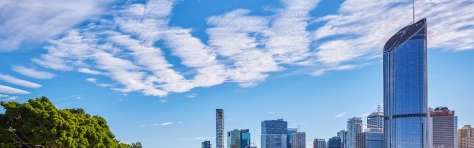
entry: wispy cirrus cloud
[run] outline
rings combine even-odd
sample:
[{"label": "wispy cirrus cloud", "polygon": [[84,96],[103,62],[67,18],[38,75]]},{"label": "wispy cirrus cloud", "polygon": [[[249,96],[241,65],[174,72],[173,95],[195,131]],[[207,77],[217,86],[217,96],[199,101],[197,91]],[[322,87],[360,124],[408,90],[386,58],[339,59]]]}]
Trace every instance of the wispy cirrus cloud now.
[{"label": "wispy cirrus cloud", "polygon": [[42,86],[36,83],[31,82],[24,80],[19,79],[12,76],[0,74],[0,80],[13,84],[25,87],[34,88],[38,88]]},{"label": "wispy cirrus cloud", "polygon": [[165,123],[157,124],[153,124],[149,126],[165,126],[173,124],[173,122],[163,122]]},{"label": "wispy cirrus cloud", "polygon": [[215,137],[193,137],[195,138],[190,138],[178,139],[184,141],[188,141],[203,140],[208,140],[215,139]]},{"label": "wispy cirrus cloud", "polygon": [[0,45],[1,46],[0,51],[7,51],[16,50],[24,42],[28,42],[29,44],[36,43],[40,43],[58,35],[76,24],[96,16],[101,13],[108,7],[103,6],[113,0],[98,1],[92,0],[85,0],[78,2],[77,1],[63,0],[38,1],[32,0],[7,0],[0,3],[0,10],[1,8],[0,16],[4,23],[0,24]]},{"label": "wispy cirrus cloud", "polygon": [[3,94],[29,94],[29,92],[15,88],[13,88],[8,86],[0,85],[0,93]]},{"label": "wispy cirrus cloud", "polygon": [[196,94],[189,94],[184,97],[190,98],[194,98],[198,95]]},{"label": "wispy cirrus cloud", "polygon": [[79,72],[89,74],[98,75],[103,74],[103,73],[99,71],[93,70],[86,68],[80,68],[76,70]]},{"label": "wispy cirrus cloud", "polygon": [[35,70],[35,69],[26,68],[22,66],[12,66],[12,70],[16,72],[25,76],[32,77],[30,78],[43,79],[51,79],[56,76],[55,74],[48,72]]},{"label": "wispy cirrus cloud", "polygon": [[335,118],[339,118],[345,116],[346,113],[344,112],[345,113],[341,113],[335,116]]}]

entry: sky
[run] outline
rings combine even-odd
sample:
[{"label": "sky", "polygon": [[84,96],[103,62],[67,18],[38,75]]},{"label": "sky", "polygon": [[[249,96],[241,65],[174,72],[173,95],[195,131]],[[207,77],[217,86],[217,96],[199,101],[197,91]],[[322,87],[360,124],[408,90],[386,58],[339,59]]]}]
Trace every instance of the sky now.
[{"label": "sky", "polygon": [[[252,139],[260,148],[260,122],[264,120],[285,119],[290,127],[300,127],[300,131],[306,132],[306,140],[309,146],[314,138],[328,139],[346,128],[346,120],[351,117],[361,117],[365,120],[366,116],[377,109],[377,104],[383,103],[382,48],[386,41],[396,32],[413,21],[412,0],[377,1],[373,0],[170,0],[100,0],[84,0],[80,1],[64,0],[2,0],[0,6],[0,100],[24,102],[32,98],[46,96],[59,108],[83,108],[87,113],[104,117],[117,139],[127,143],[140,141],[145,147],[159,147],[176,148],[199,147],[202,141],[209,140],[215,146],[215,109],[222,108],[225,112],[225,131],[236,129],[250,129]],[[430,107],[445,106],[456,111],[459,127],[466,124],[474,124],[472,116],[474,73],[474,0],[416,0],[415,5],[415,19],[428,18],[428,95]]]}]

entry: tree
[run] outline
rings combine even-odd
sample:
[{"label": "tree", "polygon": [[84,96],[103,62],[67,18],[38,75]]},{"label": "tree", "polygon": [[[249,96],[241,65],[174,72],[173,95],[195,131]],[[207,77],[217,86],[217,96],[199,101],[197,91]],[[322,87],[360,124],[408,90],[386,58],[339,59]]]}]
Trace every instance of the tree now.
[{"label": "tree", "polygon": [[132,143],[130,147],[131,148],[142,148],[142,146],[140,142],[136,142],[138,143]]},{"label": "tree", "polygon": [[57,109],[44,95],[42,98],[30,99],[25,103],[21,104],[17,102],[0,102],[1,106],[3,106],[5,110],[4,114],[0,114],[0,147],[21,147],[32,148],[36,146],[43,146],[46,148],[60,148],[64,147],[77,148],[127,148],[131,145],[123,144],[116,140],[114,134],[110,131],[105,119],[99,116],[91,116],[82,109]]}]

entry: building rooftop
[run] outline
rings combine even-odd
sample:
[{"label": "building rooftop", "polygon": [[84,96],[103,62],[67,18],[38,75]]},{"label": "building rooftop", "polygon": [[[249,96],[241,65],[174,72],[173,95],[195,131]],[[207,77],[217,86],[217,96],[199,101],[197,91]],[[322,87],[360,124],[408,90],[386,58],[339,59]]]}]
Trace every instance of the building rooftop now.
[{"label": "building rooftop", "polygon": [[397,48],[408,40],[413,36],[422,30],[426,24],[426,18],[424,18],[414,23],[409,25],[401,29],[388,40],[384,46],[384,52],[388,52],[392,50]]}]

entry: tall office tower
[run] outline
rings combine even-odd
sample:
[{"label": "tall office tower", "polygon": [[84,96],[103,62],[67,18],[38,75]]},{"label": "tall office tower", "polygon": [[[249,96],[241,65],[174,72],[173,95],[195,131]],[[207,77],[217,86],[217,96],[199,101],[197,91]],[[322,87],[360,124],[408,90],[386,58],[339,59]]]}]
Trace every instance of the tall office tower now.
[{"label": "tall office tower", "polygon": [[261,131],[262,135],[261,136],[261,148],[287,148],[287,121],[283,121],[283,119],[278,119],[276,120],[266,120],[261,122]]},{"label": "tall office tower", "polygon": [[313,148],[326,148],[326,143],[325,139],[314,139],[313,144]]},{"label": "tall office tower", "polygon": [[384,92],[384,131],[385,137],[384,148],[424,148],[428,147],[427,108],[427,43],[427,24],[425,18],[403,28],[391,37],[386,43],[384,47],[383,58]]},{"label": "tall office tower", "polygon": [[216,148],[224,148],[224,110],[222,109],[216,109]]},{"label": "tall office tower", "polygon": [[337,133],[337,138],[338,136],[341,140],[341,146],[342,148],[346,148],[347,138],[347,131],[343,130],[342,130],[338,132]]},{"label": "tall office tower", "polygon": [[360,132],[362,133],[357,133],[356,136],[356,147],[354,148],[366,148],[366,134],[368,133],[364,132]]},{"label": "tall office tower", "polygon": [[328,148],[342,148],[341,145],[341,139],[338,137],[333,137],[329,139],[328,142]]},{"label": "tall office tower", "polygon": [[381,109],[381,107],[379,104],[378,107],[376,111],[370,114],[367,118],[367,128],[382,128],[383,130],[383,125],[384,115]]},{"label": "tall office tower", "polygon": [[249,129],[243,129],[240,131],[241,143],[241,148],[249,148],[251,145],[251,134],[249,133]]},{"label": "tall office tower", "polygon": [[287,148],[291,148],[292,144],[292,134],[297,132],[298,129],[296,128],[288,128],[287,131]]},{"label": "tall office tower", "polygon": [[363,128],[362,119],[358,117],[352,117],[354,118],[349,118],[347,122],[347,143],[346,148],[355,148],[356,146],[356,137],[357,133],[361,133]]},{"label": "tall office tower", "polygon": [[471,127],[471,125],[464,125],[463,127],[458,130],[458,144],[459,148],[474,148],[474,128]]},{"label": "tall office tower", "polygon": [[241,148],[241,131],[236,129],[235,130],[227,132],[227,146],[228,144],[227,148]]},{"label": "tall office tower", "polygon": [[306,145],[305,132],[297,132],[292,134],[292,147],[290,148],[306,148]]},{"label": "tall office tower", "polygon": [[211,141],[205,141],[201,143],[203,144],[202,145],[201,148],[212,148],[212,146],[210,142]]},{"label": "tall office tower", "polygon": [[430,109],[430,114],[429,112],[430,117],[428,118],[428,122],[430,126],[428,127],[430,132],[429,135],[429,147],[432,148],[432,147],[437,148],[457,148],[458,146],[457,121],[457,116],[455,116],[455,112],[454,110],[450,110],[446,107],[441,106],[434,109]]}]

